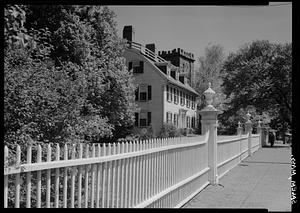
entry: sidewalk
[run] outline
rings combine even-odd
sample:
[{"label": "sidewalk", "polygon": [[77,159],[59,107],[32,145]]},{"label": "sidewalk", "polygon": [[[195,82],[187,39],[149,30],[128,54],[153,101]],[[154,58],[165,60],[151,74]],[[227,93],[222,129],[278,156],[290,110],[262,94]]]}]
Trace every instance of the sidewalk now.
[{"label": "sidewalk", "polygon": [[260,149],[251,156],[245,159],[238,165],[230,171],[219,180],[219,185],[214,186],[209,185],[185,205],[183,208],[265,208],[271,211],[291,211],[291,190],[289,177],[291,173],[291,149],[289,145],[276,142],[273,147],[267,147]]}]

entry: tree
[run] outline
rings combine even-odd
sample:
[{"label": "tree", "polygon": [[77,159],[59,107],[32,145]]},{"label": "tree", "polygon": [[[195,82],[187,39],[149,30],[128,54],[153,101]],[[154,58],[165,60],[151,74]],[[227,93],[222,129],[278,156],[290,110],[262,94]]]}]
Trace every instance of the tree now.
[{"label": "tree", "polygon": [[[122,136],[121,126],[128,127],[133,123],[134,97],[134,90],[132,82],[132,74],[128,72],[122,53],[124,48],[123,41],[117,37],[113,13],[107,7],[65,6],[10,6],[5,9],[5,20],[9,21],[5,26],[5,33],[6,43],[4,68],[5,78],[4,88],[5,92],[5,143],[28,143],[32,140],[43,142],[70,142],[75,140],[93,142],[105,137],[110,137],[114,135]],[[20,35],[19,31],[26,35],[25,45],[21,45],[20,39],[15,39],[15,35]],[[21,16],[15,15],[13,11],[20,10]],[[20,38],[24,38],[23,34]]]},{"label": "tree", "polygon": [[200,64],[200,68],[196,73],[195,90],[201,95],[200,100],[200,105],[197,106],[201,109],[205,106],[205,99],[203,95],[204,91],[208,88],[208,83],[210,82],[214,91],[216,92],[216,96],[214,100],[214,104],[217,108],[222,109],[222,105],[224,97],[222,91],[221,85],[222,79],[220,75],[220,71],[222,67],[223,62],[225,58],[224,50],[222,46],[218,44],[214,45],[209,44],[205,49],[205,55],[198,58]]},{"label": "tree", "polygon": [[224,64],[222,71],[224,92],[227,98],[231,99],[227,105],[229,109],[220,116],[221,120],[225,122],[230,117],[234,115],[239,110],[251,105],[256,108],[258,114],[264,113],[271,117],[271,127],[275,128],[274,122],[276,119],[276,123],[281,123],[280,131],[285,131],[285,127],[291,127],[292,113],[291,114],[292,94],[292,86],[291,82],[292,66],[292,48],[291,43],[283,44],[273,44],[267,41],[255,41],[250,44],[247,44],[240,48],[238,52],[230,54]]}]

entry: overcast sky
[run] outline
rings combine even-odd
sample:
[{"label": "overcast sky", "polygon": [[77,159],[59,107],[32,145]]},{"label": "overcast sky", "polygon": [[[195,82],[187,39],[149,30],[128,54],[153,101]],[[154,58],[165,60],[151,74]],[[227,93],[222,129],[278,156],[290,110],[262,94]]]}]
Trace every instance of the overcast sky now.
[{"label": "overcast sky", "polygon": [[226,54],[230,52],[235,51],[244,43],[259,39],[260,40],[265,39],[274,42],[279,42],[283,43],[292,41],[292,4],[287,2],[270,3],[277,6],[108,6],[117,14],[118,32],[121,37],[124,25],[132,25],[135,30],[135,41],[142,44],[155,43],[158,50],[171,50],[175,48],[181,48],[188,52],[192,52],[196,58],[204,54],[204,49],[209,43],[214,44],[219,44],[223,46]]}]

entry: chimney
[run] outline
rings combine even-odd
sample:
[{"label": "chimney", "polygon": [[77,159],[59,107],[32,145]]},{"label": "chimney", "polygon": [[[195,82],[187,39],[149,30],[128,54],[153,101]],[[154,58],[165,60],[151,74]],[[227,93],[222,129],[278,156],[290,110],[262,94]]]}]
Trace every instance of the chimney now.
[{"label": "chimney", "polygon": [[131,25],[129,26],[124,26],[123,31],[123,38],[126,39],[131,42],[134,40],[134,32],[135,34],[134,29]]},{"label": "chimney", "polygon": [[150,50],[155,53],[156,53],[156,51],[155,44],[153,43],[149,44],[146,44],[146,48]]}]

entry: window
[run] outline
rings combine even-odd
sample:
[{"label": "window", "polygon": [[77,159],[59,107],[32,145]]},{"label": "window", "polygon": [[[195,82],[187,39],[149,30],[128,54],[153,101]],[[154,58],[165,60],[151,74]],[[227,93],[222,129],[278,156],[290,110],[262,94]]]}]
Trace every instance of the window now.
[{"label": "window", "polygon": [[139,87],[137,87],[135,91],[135,101],[138,101],[139,99]]},{"label": "window", "polygon": [[195,97],[193,95],[192,100],[192,109],[195,109]]},{"label": "window", "polygon": [[190,107],[190,95],[186,94],[186,101],[187,103],[186,104],[189,109]]},{"label": "window", "polygon": [[146,112],[148,111],[144,112],[143,111],[139,113],[135,113],[135,126],[139,127],[143,127],[150,126],[151,124],[151,112]]},{"label": "window", "polygon": [[144,101],[151,100],[152,98],[152,89],[151,85],[147,85],[143,84],[141,85],[136,89],[135,94],[135,100],[138,101]]},{"label": "window", "polygon": [[174,88],[170,87],[170,100],[172,103],[173,99],[173,89]]},{"label": "window", "polygon": [[140,89],[139,98],[140,101],[146,101],[147,99],[147,89],[146,85],[140,85]]},{"label": "window", "polygon": [[184,105],[183,93],[184,92],[180,91],[180,104],[183,105]]},{"label": "window", "polygon": [[167,101],[170,101],[170,90],[168,89],[170,89],[168,85],[166,86],[167,94]]},{"label": "window", "polygon": [[136,61],[129,62],[129,69],[130,71],[132,67],[133,71],[133,73],[143,73],[144,64],[143,64],[144,62],[143,61],[139,61],[135,60]]},{"label": "window", "polygon": [[189,129],[190,127],[190,117],[188,116],[187,115],[186,120],[187,124],[186,125]]},{"label": "window", "polygon": [[145,112],[141,112],[140,115],[140,127],[143,127],[147,126],[147,113]]},{"label": "window", "polygon": [[178,114],[175,114],[173,115],[174,119],[174,125],[177,126],[178,126]]},{"label": "window", "polygon": [[192,117],[192,124],[191,122],[192,128],[195,128],[195,117]]},{"label": "window", "polygon": [[151,85],[148,85],[148,100],[151,100],[152,98],[152,90]]},{"label": "window", "polygon": [[193,110],[194,105],[193,98],[193,96],[189,97],[191,98],[191,107]]},{"label": "window", "polygon": [[175,89],[174,96],[174,101],[176,105],[178,102],[178,91],[179,90]]},{"label": "window", "polygon": [[172,113],[168,112],[166,113],[167,119],[167,123],[172,123]]},{"label": "window", "polygon": [[148,112],[147,115],[148,122],[148,126],[152,125],[151,124],[151,112]]}]

